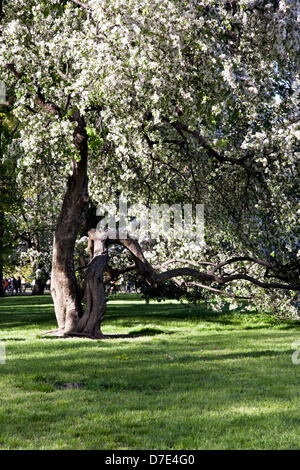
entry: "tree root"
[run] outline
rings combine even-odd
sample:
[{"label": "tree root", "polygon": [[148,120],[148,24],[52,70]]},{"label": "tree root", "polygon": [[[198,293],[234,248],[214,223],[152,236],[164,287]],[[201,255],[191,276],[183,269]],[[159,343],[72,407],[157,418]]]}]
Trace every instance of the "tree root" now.
[{"label": "tree root", "polygon": [[63,336],[64,332],[64,331],[60,329],[57,329],[53,330],[48,330],[41,333],[41,336],[56,336],[60,337]]},{"label": "tree root", "polygon": [[73,338],[71,337],[78,338],[85,338],[95,340],[105,339],[105,335],[103,335],[99,330],[99,334],[95,335],[92,335],[88,333],[80,332],[70,332],[66,333],[62,330],[58,329],[54,330],[52,330],[41,332],[41,336],[45,337],[68,338]]},{"label": "tree root", "polygon": [[57,330],[53,330],[45,331],[40,335],[44,337],[59,338],[79,338],[77,339],[84,338],[94,340],[116,339],[123,338],[135,338],[138,336],[144,336],[142,335],[132,334],[128,333],[122,334],[104,334],[100,331],[98,335],[92,335],[88,333],[74,332],[65,333],[57,328]]}]

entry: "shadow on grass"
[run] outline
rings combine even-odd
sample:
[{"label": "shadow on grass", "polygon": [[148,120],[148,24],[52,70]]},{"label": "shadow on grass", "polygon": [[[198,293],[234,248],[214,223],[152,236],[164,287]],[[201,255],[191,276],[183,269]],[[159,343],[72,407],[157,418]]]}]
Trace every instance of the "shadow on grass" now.
[{"label": "shadow on grass", "polygon": [[[247,394],[254,400],[262,389],[265,397],[281,395],[281,388],[291,386],[291,370],[293,366],[289,358],[291,350],[267,350],[243,351],[221,354],[212,350],[208,355],[209,345],[204,345],[205,350],[195,352],[193,344],[189,349],[185,339],[174,340],[167,345],[160,342],[155,345],[143,343],[131,343],[130,348],[124,350],[124,343],[91,342],[71,343],[63,341],[59,343],[44,342],[42,349],[44,357],[37,356],[41,351],[40,344],[35,343],[26,348],[26,357],[22,357],[19,349],[19,358],[12,360],[8,357],[7,365],[2,370],[3,377],[8,376],[12,378],[16,387],[25,391],[54,392],[56,383],[82,383],[83,390],[101,393],[110,391],[119,393],[136,392],[148,395],[162,392],[169,393],[169,399],[176,400],[180,395],[200,393],[200,397],[218,393],[218,389],[226,396],[227,405],[240,400],[239,393],[247,390]],[[223,338],[225,346],[231,340],[229,331]],[[11,352],[15,354],[22,345],[16,344]],[[282,364],[277,358],[283,358],[285,368]],[[124,407],[129,398],[124,396]],[[171,407],[167,400],[164,406]],[[108,396],[109,400],[114,400],[114,396]],[[246,361],[253,359],[251,363]]]},{"label": "shadow on grass", "polygon": [[[201,321],[212,325],[216,324],[229,329],[238,327],[245,330],[266,328],[274,326],[281,329],[288,329],[299,328],[300,321],[284,320],[265,315],[250,314],[249,312],[227,313],[209,311],[201,304],[197,306],[177,303],[154,303],[146,304],[142,302],[133,303],[137,300],[141,300],[138,294],[119,294],[113,298],[118,302],[108,302],[104,326],[108,324],[114,327],[127,328],[131,330],[126,334],[106,334],[107,338],[128,338],[136,336],[152,336],[160,334],[171,334],[171,332],[153,328],[152,324],[158,323],[162,326],[169,326],[173,323],[187,321],[196,324]],[[29,329],[33,326],[42,329],[49,329],[56,324],[52,300],[50,295],[34,296],[20,296],[0,298],[0,331],[14,328]],[[142,324],[146,326],[138,330],[133,329]],[[249,322],[245,321],[248,314]]]},{"label": "shadow on grass", "polygon": [[15,342],[26,341],[26,338],[14,338],[10,337],[8,338],[1,338],[1,342],[9,341],[10,342]]},{"label": "shadow on grass", "polygon": [[[233,439],[231,445],[224,443],[224,447],[243,446],[239,443],[235,444],[237,431],[242,436],[248,446],[249,435],[253,441],[259,429],[265,432],[268,425],[270,439],[275,439],[274,448],[281,443],[272,430],[281,425],[281,420],[289,415],[289,396],[298,396],[298,377],[289,357],[291,353],[284,338],[291,338],[287,332],[242,332],[223,331],[221,335],[212,331],[209,335],[170,336],[165,339],[163,328],[156,328],[150,327],[132,329],[128,335],[107,335],[126,339],[133,334],[146,337],[140,341],[106,341],[42,340],[25,343],[12,343],[7,350],[7,363],[1,370],[1,380],[7,384],[7,393],[1,396],[1,405],[5,411],[1,416],[1,434],[7,436],[3,446],[11,439],[10,447],[31,447],[33,442],[36,447],[51,447],[54,442],[74,447],[97,448],[112,435],[112,448],[203,448],[210,433],[216,446],[226,436]],[[280,414],[282,403],[287,403],[284,414],[272,421],[272,413],[277,406]],[[291,417],[290,425],[298,432],[297,414]],[[265,340],[272,341],[272,333],[281,345],[269,345]],[[70,437],[79,432],[79,437],[70,444]],[[158,312],[155,317],[158,326],[159,316]],[[142,310],[138,319],[144,318]]]},{"label": "shadow on grass", "polygon": [[233,353],[228,354],[204,355],[197,359],[199,360],[204,361],[214,361],[231,360],[249,358],[261,358],[266,357],[287,356],[287,355],[291,356],[291,349],[282,351],[266,350],[253,351],[249,352]]},{"label": "shadow on grass", "polygon": [[104,334],[104,338],[102,339],[109,339],[128,338],[134,338],[148,336],[152,336],[164,334],[172,334],[173,332],[166,331],[152,328],[143,328],[143,329],[132,331],[127,334]]},{"label": "shadow on grass", "polygon": [[0,331],[15,328],[23,328],[25,329],[30,328],[34,325],[39,325],[42,329],[44,325],[55,323],[55,318],[52,300],[51,296],[47,295],[41,296],[31,296],[26,295],[26,296],[5,297],[0,299]]},{"label": "shadow on grass", "polygon": [[[106,334],[107,340],[93,341],[51,338],[24,342],[22,331],[31,329],[35,332],[56,325],[51,297],[46,295],[42,297],[19,297],[0,299],[0,332],[2,336],[16,324],[20,331],[10,333],[14,337],[6,339],[7,362],[1,368],[1,387],[5,386],[3,394],[1,388],[1,432],[0,447],[9,448],[98,448],[105,445],[112,449],[176,449],[261,447],[274,448],[294,446],[299,449],[299,371],[291,362],[292,350],[288,348],[297,335],[286,331],[275,331],[265,317],[255,317],[243,320],[242,314],[210,314],[200,306],[189,311],[185,305],[168,303],[156,304],[121,302],[109,303],[104,330],[113,331],[129,326],[127,334]],[[205,332],[197,328],[197,323],[204,325],[203,320],[209,324]],[[287,321],[281,325],[286,329],[292,328]],[[283,429],[284,433],[275,433],[274,429]],[[231,331],[239,324],[239,331]],[[254,331],[262,327],[266,331]]]},{"label": "shadow on grass", "polygon": [[[176,333],[173,331],[166,331],[158,329],[152,328],[143,328],[141,329],[132,331],[128,333],[122,334],[104,334],[100,341],[102,340],[117,339],[127,339],[140,337],[160,335],[164,334],[165,335],[170,335]],[[37,339],[63,339],[59,336],[43,335],[36,335]],[[87,337],[74,335],[74,336],[70,335],[68,339],[78,339],[80,340],[85,339],[90,339]],[[63,338],[64,340],[68,338]],[[90,340],[94,341],[93,339]]]}]

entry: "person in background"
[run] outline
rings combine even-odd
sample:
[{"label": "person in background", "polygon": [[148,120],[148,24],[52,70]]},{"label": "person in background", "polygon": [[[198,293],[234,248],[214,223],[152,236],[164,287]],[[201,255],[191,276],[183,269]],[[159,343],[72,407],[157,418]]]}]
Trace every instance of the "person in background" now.
[{"label": "person in background", "polygon": [[21,281],[21,292],[24,293],[26,292],[26,279],[23,277]]},{"label": "person in background", "polygon": [[14,276],[12,279],[12,294],[14,294],[14,291],[17,295],[18,291],[18,282],[16,278]]},{"label": "person in background", "polygon": [[22,277],[18,276],[17,281],[17,289],[18,293],[19,293],[23,292],[21,290],[21,278]]}]

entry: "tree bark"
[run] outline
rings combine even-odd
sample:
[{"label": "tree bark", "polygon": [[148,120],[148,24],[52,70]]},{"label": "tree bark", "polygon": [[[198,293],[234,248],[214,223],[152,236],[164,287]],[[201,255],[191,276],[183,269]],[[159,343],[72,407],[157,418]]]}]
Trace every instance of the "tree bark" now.
[{"label": "tree bark", "polygon": [[33,287],[32,295],[43,295],[44,293],[45,288],[46,284],[41,280],[37,280],[36,278],[35,282],[34,289]]},{"label": "tree bark", "polygon": [[80,154],[80,162],[74,161],[73,168],[73,175],[68,179],[67,189],[60,214],[58,219],[54,236],[51,281],[51,292],[53,300],[58,327],[57,334],[64,335],[76,330],[77,325],[82,313],[81,304],[79,299],[74,266],[74,247],[78,232],[87,211],[89,202],[88,191],[87,162],[88,153],[87,138],[84,119],[77,112],[73,118],[77,122],[77,126],[74,132],[74,143]]},{"label": "tree bark", "polygon": [[103,280],[103,272],[108,262],[108,258],[107,241],[105,237],[94,229],[89,231],[89,250],[92,257],[86,276],[86,285],[84,299],[85,297],[86,306],[85,311],[82,317],[79,321],[76,328],[76,333],[95,338],[102,338],[101,325],[103,321],[106,309],[106,301],[105,288]]}]

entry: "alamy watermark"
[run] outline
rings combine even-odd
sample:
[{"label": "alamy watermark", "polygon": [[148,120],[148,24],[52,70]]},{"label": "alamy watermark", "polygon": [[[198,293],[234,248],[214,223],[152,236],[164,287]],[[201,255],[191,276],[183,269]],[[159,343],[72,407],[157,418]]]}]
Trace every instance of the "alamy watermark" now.
[{"label": "alamy watermark", "polygon": [[5,343],[0,341],[0,365],[2,364],[6,364],[6,352]]},{"label": "alamy watermark", "polygon": [[300,363],[300,346],[300,342],[299,340],[292,343],[292,349],[296,349],[295,350],[292,355],[292,363],[295,365],[299,365]]},{"label": "alamy watermark", "polygon": [[132,237],[140,241],[161,238],[169,240],[179,240],[192,241],[198,245],[204,245],[204,204],[184,204],[176,203],[171,205],[167,204],[153,204],[149,207],[141,203],[130,204],[127,200],[126,196],[120,195],[118,203],[118,207],[115,203],[105,204],[99,204],[97,210],[97,216],[103,217],[97,225],[97,231],[108,231],[111,239]]},{"label": "alamy watermark", "polygon": [[2,104],[6,104],[6,90],[5,83],[2,81],[0,81],[0,105]]}]

